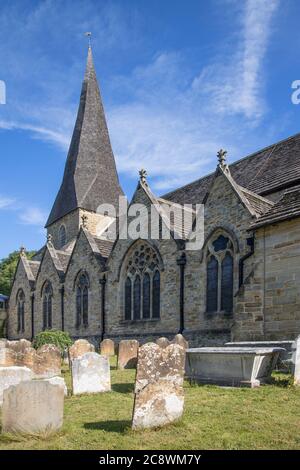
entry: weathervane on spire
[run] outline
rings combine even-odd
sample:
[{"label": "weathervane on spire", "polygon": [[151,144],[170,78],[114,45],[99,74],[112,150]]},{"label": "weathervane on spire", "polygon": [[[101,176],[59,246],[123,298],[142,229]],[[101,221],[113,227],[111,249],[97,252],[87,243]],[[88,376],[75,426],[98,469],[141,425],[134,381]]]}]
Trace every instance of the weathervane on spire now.
[{"label": "weathervane on spire", "polygon": [[219,161],[219,165],[222,167],[224,167],[226,163],[226,159],[227,151],[223,149],[220,149],[217,154],[217,155]]},{"label": "weathervane on spire", "polygon": [[89,45],[90,48],[91,46],[91,39],[92,33],[91,32],[87,32],[86,31],[85,36],[88,37]]}]

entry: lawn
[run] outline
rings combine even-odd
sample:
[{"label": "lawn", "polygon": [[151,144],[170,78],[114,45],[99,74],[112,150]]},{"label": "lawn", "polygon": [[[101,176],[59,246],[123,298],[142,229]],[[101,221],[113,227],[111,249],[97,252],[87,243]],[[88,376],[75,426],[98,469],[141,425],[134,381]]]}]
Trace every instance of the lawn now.
[{"label": "lawn", "polygon": [[[135,432],[130,429],[130,425],[133,403],[133,386],[135,374],[134,370],[118,371],[112,365],[112,393],[85,396],[69,397],[65,399],[65,408],[64,425],[62,431],[55,435],[42,438],[5,435],[0,435],[0,449],[126,449],[248,449],[300,449],[300,389],[290,385],[289,375],[274,375],[274,384],[260,387],[259,389],[236,389],[185,384],[185,412],[180,422],[160,429]],[[64,377],[70,387],[70,371],[64,370]]]}]

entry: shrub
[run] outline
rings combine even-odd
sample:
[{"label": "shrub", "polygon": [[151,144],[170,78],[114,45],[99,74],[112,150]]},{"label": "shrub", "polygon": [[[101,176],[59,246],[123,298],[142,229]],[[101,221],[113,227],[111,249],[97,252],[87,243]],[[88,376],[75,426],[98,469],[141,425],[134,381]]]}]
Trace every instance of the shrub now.
[{"label": "shrub", "polygon": [[72,341],[69,333],[58,330],[47,330],[36,334],[33,345],[36,350],[44,344],[52,344],[56,346],[60,349],[62,353],[67,348],[72,345]]}]

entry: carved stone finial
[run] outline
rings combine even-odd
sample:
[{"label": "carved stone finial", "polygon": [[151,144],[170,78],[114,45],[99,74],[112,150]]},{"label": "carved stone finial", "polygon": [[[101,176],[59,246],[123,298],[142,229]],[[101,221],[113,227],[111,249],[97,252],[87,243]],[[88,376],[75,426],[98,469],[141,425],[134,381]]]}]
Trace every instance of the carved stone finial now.
[{"label": "carved stone finial", "polygon": [[146,183],[147,173],[148,172],[144,169],[141,169],[139,172],[140,180],[142,183]]},{"label": "carved stone finial", "polygon": [[217,154],[217,156],[219,161],[219,165],[222,167],[224,167],[226,164],[226,159],[227,151],[223,149],[220,149]]},{"label": "carved stone finial", "polygon": [[51,234],[49,234],[51,233],[47,234],[47,243],[52,243],[52,238],[53,238]]},{"label": "carved stone finial", "polygon": [[24,246],[21,246],[20,249],[20,256],[26,256],[26,250]]},{"label": "carved stone finial", "polygon": [[83,228],[87,228],[87,222],[88,218],[87,215],[83,214],[81,217],[82,225]]}]

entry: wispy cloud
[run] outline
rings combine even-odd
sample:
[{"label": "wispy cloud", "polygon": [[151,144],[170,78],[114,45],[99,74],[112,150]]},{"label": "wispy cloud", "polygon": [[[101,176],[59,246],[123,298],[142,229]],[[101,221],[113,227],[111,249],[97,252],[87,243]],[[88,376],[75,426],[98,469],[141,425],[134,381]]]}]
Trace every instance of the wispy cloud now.
[{"label": "wispy cloud", "polygon": [[0,195],[0,209],[6,209],[11,208],[15,201],[14,199],[6,197],[4,197]]},{"label": "wispy cloud", "polygon": [[42,226],[45,224],[47,215],[45,212],[40,209],[36,207],[29,207],[24,210],[24,211],[20,212],[19,217],[20,221],[24,224],[27,225],[31,225]]},{"label": "wispy cloud", "polygon": [[124,88],[130,97],[125,105],[112,107],[109,114],[110,127],[120,170],[128,174],[137,173],[137,169],[142,166],[146,167],[154,178],[152,185],[158,190],[164,190],[178,186],[194,179],[213,169],[217,150],[222,146],[228,149],[231,156],[235,158],[242,156],[241,152],[259,142],[258,133],[252,131],[261,121],[267,111],[264,96],[264,70],[263,63],[272,29],[272,17],[279,5],[279,0],[247,0],[242,9],[237,3],[240,33],[234,32],[234,45],[194,77],[185,61],[183,53],[161,53],[154,58],[152,63],[135,69],[129,78],[120,77],[113,82],[114,88]]},{"label": "wispy cloud", "polygon": [[262,117],[266,110],[263,93],[264,85],[264,72],[263,63],[272,29],[272,17],[279,5],[279,0],[248,0],[240,13],[239,11],[241,29],[242,33],[235,51],[230,57],[226,56],[220,62],[214,63],[204,68],[199,76],[193,81],[193,89],[209,94],[212,106],[218,109],[218,112],[226,115],[231,114],[240,114],[250,119],[257,119]]}]

